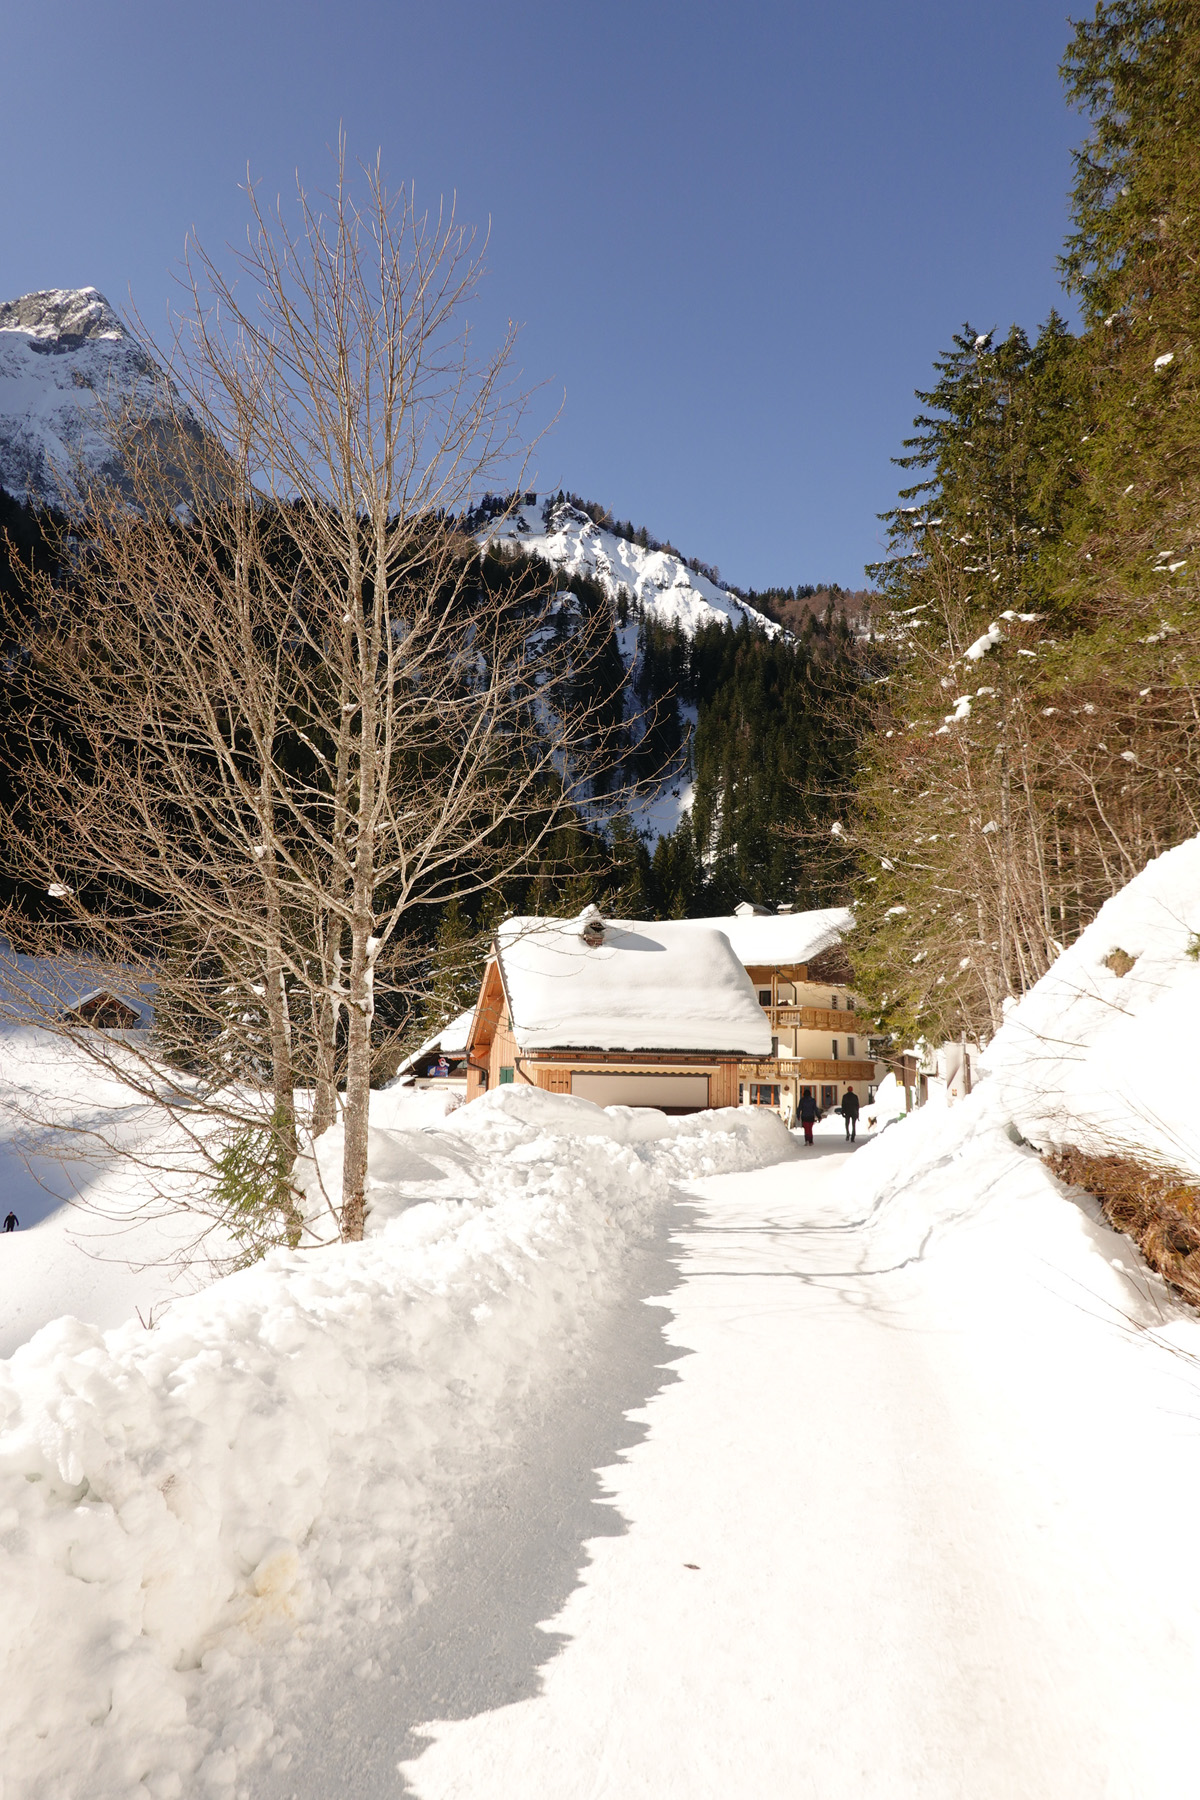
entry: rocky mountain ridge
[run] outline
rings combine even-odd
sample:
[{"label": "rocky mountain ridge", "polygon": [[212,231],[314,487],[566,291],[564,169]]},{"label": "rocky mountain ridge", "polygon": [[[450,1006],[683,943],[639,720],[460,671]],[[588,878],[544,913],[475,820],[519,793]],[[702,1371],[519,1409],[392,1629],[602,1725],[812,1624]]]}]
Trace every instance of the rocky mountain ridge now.
[{"label": "rocky mountain ridge", "polygon": [[135,415],[140,428],[160,426],[168,416],[177,417],[178,401],[163,371],[126,327],[102,293],[92,288],[43,290],[0,305],[0,486],[15,498],[41,507],[77,501],[92,482],[128,489],[128,479],[109,427],[113,416]]},{"label": "rocky mountain ridge", "polygon": [[[0,304],[0,486],[16,499],[44,507],[77,500],[91,482],[129,486],[107,424],[112,414],[132,411],[148,425],[179,416],[179,401],[165,374],[97,288],[43,290]],[[552,497],[539,506],[532,495],[529,502],[492,521],[481,519],[475,533],[481,543],[496,542],[537,557],[561,572],[565,587],[573,577],[590,577],[616,601],[622,592],[649,618],[691,636],[704,625],[747,623],[773,637],[781,627],[667,546],[642,545],[604,528],[568,499]]]},{"label": "rocky mountain ridge", "polygon": [[703,625],[718,623],[732,627],[747,623],[773,637],[782,627],[691,565],[671,549],[647,547],[598,525],[590,515],[566,499],[550,497],[539,507],[533,494],[523,503],[477,529],[479,541],[505,545],[537,557],[559,570],[566,580],[580,575],[598,583],[615,602],[622,592],[648,616],[691,637]]}]

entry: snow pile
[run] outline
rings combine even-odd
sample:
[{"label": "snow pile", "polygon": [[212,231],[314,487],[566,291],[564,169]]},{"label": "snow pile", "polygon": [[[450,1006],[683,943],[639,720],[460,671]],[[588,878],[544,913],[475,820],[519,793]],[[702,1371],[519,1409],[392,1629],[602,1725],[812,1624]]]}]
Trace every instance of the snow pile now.
[{"label": "snow pile", "polygon": [[893,1072],[889,1072],[879,1084],[876,1090],[875,1098],[865,1109],[868,1116],[875,1118],[881,1128],[907,1115],[907,1100],[904,1085]]},{"label": "snow pile", "polygon": [[281,1252],[177,1305],[153,1332],[131,1323],[106,1334],[68,1318],[50,1324],[0,1368],[0,1529],[5,1605],[0,1630],[0,1739],[5,1745],[3,1800],[87,1792],[91,1800],[229,1793],[247,1759],[272,1748],[274,1687],[287,1647],[420,1602],[422,1565],[447,1530],[454,1503],[493,1445],[507,1441],[520,1398],[583,1353],[590,1314],[614,1289],[627,1256],[652,1227],[675,1178],[762,1166],[791,1153],[786,1131],[775,1117],[720,1113],[681,1118],[613,1111],[531,1090],[505,1089],[451,1116],[440,1129],[375,1129],[369,1239],[313,1254]]},{"label": "snow pile", "polygon": [[166,377],[126,329],[106,299],[94,288],[40,291],[0,305],[0,484],[17,498],[46,506],[75,493],[78,477],[127,485],[105,424],[106,407],[118,413],[132,405],[141,421],[152,422],[163,417],[162,394]]},{"label": "snow pile", "polygon": [[1069,1349],[1081,1308],[1107,1326],[1131,1322],[1168,1342],[1185,1341],[1197,1350],[1195,1317],[1177,1306],[1162,1282],[1148,1270],[1131,1240],[1106,1225],[1099,1203],[1074,1190],[1069,1197],[1012,1123],[1008,1097],[999,1082],[987,1079],[954,1107],[923,1107],[865,1144],[846,1167],[842,1180],[855,1217],[870,1228],[870,1270],[903,1273],[957,1292],[977,1331],[986,1328],[1010,1369],[1026,1365],[1031,1380]]},{"label": "snow pile", "polygon": [[723,931],[692,922],[604,922],[602,940],[590,946],[583,936],[589,913],[575,920],[512,918],[501,924],[495,940],[515,1039],[524,1050],[567,1047],[635,1051],[738,1052],[754,1056],[770,1055],[771,1031],[746,972]]},{"label": "snow pile", "polygon": [[588,515],[564,500],[550,506],[547,518],[537,506],[521,507],[481,534],[482,540],[511,544],[561,570],[564,577],[583,576],[598,582],[615,600],[621,590],[638,601],[646,615],[665,625],[676,626],[690,636],[700,627],[714,623],[736,626],[747,621],[772,637],[782,628],[668,551],[646,549],[597,526]]},{"label": "snow pile", "polygon": [[1200,1005],[1200,837],[1161,855],[1106,904],[1092,923],[1013,1010],[986,1053],[983,1064],[1003,1093],[1003,1107],[1024,1136],[1041,1149],[1072,1145],[1091,1153],[1124,1152],[1159,1160],[1200,1175],[1200,1119],[1196,1099],[1195,1031]]}]

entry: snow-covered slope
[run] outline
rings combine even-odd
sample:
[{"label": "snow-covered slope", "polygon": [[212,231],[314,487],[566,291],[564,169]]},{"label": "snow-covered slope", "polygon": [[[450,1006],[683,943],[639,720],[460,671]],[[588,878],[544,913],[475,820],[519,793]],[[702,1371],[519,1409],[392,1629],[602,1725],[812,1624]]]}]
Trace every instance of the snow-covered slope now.
[{"label": "snow-covered slope", "polygon": [[1014,1009],[986,1053],[985,1066],[1002,1089],[1006,1111],[1027,1139],[1041,1148],[1073,1146],[1092,1153],[1134,1153],[1200,1175],[1200,1118],[1197,1113],[1195,1034],[1200,997],[1200,840],[1195,838],[1159,856],[1103,907],[1093,922]]},{"label": "snow-covered slope", "polygon": [[126,485],[124,473],[105,426],[105,410],[133,407],[140,422],[151,424],[164,420],[164,374],[126,329],[106,299],[94,288],[39,291],[0,305],[0,485],[16,498],[46,505],[77,493],[82,480]]},{"label": "snow-covered slope", "polygon": [[551,564],[568,579],[575,574],[596,580],[615,599],[622,589],[639,603],[647,616],[692,634],[700,627],[716,622],[735,626],[747,620],[772,637],[782,628],[668,551],[646,549],[596,525],[588,515],[564,500],[543,507],[523,506],[480,533],[482,540],[513,544]]}]

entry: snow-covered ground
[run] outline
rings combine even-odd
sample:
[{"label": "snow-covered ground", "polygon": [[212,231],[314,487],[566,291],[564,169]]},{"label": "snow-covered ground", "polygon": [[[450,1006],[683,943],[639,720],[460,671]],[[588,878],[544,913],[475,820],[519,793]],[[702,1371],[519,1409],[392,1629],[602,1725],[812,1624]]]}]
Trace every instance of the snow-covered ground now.
[{"label": "snow-covered ground", "polygon": [[[1027,1138],[1060,1143],[1111,1104],[1115,1030],[1166,1061],[1185,1052],[1189,1016],[1168,999],[1189,989],[1200,886],[1191,851],[1162,858],[1102,915],[1077,949],[1010,1017],[986,1078],[952,1108],[929,1108],[851,1149],[834,1117],[807,1151],[771,1115],[721,1113],[671,1120],[508,1088],[445,1118],[414,1114],[400,1090],[380,1095],[372,1142],[371,1234],[363,1245],[282,1254],[173,1306],[152,1331],[52,1322],[0,1368],[0,1800],[394,1797],[428,1800],[843,1800],[1173,1800],[1196,1789],[1193,1718],[1200,1667],[1200,1580],[1185,1535],[1200,1487],[1200,1319],[1168,1293],[1084,1195],[1062,1191]],[[1052,1025],[1071,1076],[1036,1083],[1018,1043],[1044,1044]],[[1135,1105],[1120,1116],[1129,1143],[1162,1143]]]},{"label": "snow-covered ground", "polygon": [[1200,1015],[1200,838],[1193,838],[1159,857],[1102,908],[1097,917],[1014,1010],[986,1053],[986,1064],[1003,1084],[1012,1116],[1024,1134],[1042,1148],[1072,1145],[1093,1152],[1126,1150],[1200,1177],[1200,1110],[1197,1106],[1196,1018]]},{"label": "snow-covered ground", "polygon": [[[580,1583],[546,1622],[544,1666],[508,1704],[488,1704],[485,1648],[465,1637],[427,1654],[461,1658],[451,1702],[420,1720],[404,1711],[403,1651],[388,1674],[399,1710],[388,1741],[419,1800],[584,1800],[898,1800],[1161,1800],[1195,1791],[1193,1714],[1200,1670],[1200,1571],[1165,1547],[1164,1521],[1186,1516],[1200,1484],[1200,1326],[1139,1271],[1130,1245],[1057,1189],[1031,1151],[1014,1143],[983,1093],[958,1109],[912,1118],[848,1157],[838,1121],[821,1126],[812,1160],[690,1184],[697,1210],[678,1219],[679,1284],[666,1297],[677,1378],[637,1411],[645,1437],[601,1471],[611,1516],[581,1549]],[[496,1520],[488,1560],[502,1572],[543,1529],[537,1515]],[[319,1795],[339,1729],[324,1710],[310,1741],[311,1777],[292,1771],[290,1792]],[[356,1791],[369,1797],[393,1793],[382,1753]]]},{"label": "snow-covered ground", "polygon": [[680,1119],[599,1109],[584,1101],[505,1089],[431,1127],[409,1124],[403,1095],[387,1093],[374,1131],[368,1241],[315,1253],[282,1252],[171,1307],[150,1332],[137,1320],[106,1333],[69,1316],[47,1324],[0,1366],[0,1592],[0,1735],[3,1800],[87,1793],[90,1800],[233,1792],[256,1757],[289,1754],[278,1733],[292,1661],[320,1655],[334,1663],[365,1624],[386,1630],[421,1604],[428,1572],[463,1492],[487,1476],[490,1453],[509,1445],[523,1405],[585,1358],[590,1327],[669,1203],[671,1180],[777,1160],[789,1143],[777,1118],[731,1113]]},{"label": "snow-covered ground", "polygon": [[782,628],[668,551],[646,549],[596,525],[587,514],[565,501],[555,505],[547,522],[539,505],[518,508],[479,536],[488,541],[511,543],[557,568],[567,578],[583,575],[599,583],[615,601],[621,590],[639,602],[647,617],[677,627],[690,635],[701,626],[716,623],[732,626],[748,621],[769,635],[777,635]]},{"label": "snow-covered ground", "polygon": [[[0,1238],[0,1358],[9,1356],[47,1322],[67,1313],[100,1330],[118,1326],[138,1314],[149,1321],[168,1302],[205,1284],[212,1276],[199,1222],[194,1215],[172,1216],[155,1203],[154,1183],[139,1175],[127,1160],[106,1153],[123,1142],[137,1140],[147,1112],[120,1083],[71,1046],[33,1028],[0,1026],[0,1218],[13,1211],[20,1228]],[[224,1240],[209,1246],[219,1256],[230,1249]]]}]

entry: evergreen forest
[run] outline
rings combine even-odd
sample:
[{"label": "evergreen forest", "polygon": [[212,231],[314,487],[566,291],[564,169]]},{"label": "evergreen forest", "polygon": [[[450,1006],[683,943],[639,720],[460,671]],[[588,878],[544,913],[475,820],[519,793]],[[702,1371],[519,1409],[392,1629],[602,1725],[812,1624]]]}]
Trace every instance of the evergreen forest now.
[{"label": "evergreen forest", "polygon": [[1069,232],[1060,261],[1060,279],[1080,318],[1075,331],[1052,309],[1038,332],[957,330],[939,359],[899,462],[908,480],[887,520],[889,553],[870,573],[885,600],[878,622],[887,662],[873,679],[844,837],[854,847],[858,967],[880,1021],[901,1038],[989,1037],[1013,1002],[1118,889],[1156,855],[1200,829],[1200,565],[1200,289],[1200,8],[1191,0],[1108,0],[1076,26],[1061,68],[1068,100],[1084,117],[1087,135],[1075,155]]}]

